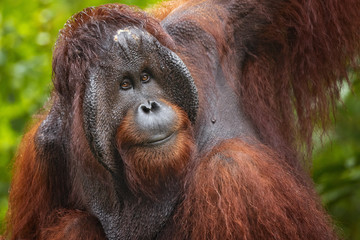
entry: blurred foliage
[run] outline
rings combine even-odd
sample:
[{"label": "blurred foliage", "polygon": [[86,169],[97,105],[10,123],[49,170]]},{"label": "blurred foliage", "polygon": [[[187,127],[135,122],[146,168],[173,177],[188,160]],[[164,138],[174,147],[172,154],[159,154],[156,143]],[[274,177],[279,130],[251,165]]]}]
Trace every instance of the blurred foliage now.
[{"label": "blurred foliage", "polygon": [[313,170],[313,178],[317,186],[317,190],[321,195],[323,203],[343,233],[345,239],[360,240],[360,75],[353,74],[352,79],[351,91],[346,91],[346,86],[342,104],[340,103],[336,114],[334,127],[329,133],[327,138],[321,143],[317,144],[318,148],[314,151]]},{"label": "blurred foliage", "polygon": [[[11,163],[26,125],[30,120],[31,116],[43,106],[49,96],[51,89],[51,53],[59,30],[70,16],[88,6],[95,6],[116,1],[110,0],[84,0],[80,1],[62,0],[39,0],[35,1],[17,0],[2,0],[0,7],[0,141],[0,221],[4,218],[7,208],[7,199],[11,169]],[[317,145],[314,154],[313,177],[324,204],[343,232],[346,239],[360,239],[360,103],[360,76],[353,76],[353,89],[344,94],[344,103],[340,106],[337,114],[335,127],[330,131],[328,139]],[[140,0],[124,0],[120,3],[139,6],[143,8],[159,0],[153,0],[144,1]]]}]

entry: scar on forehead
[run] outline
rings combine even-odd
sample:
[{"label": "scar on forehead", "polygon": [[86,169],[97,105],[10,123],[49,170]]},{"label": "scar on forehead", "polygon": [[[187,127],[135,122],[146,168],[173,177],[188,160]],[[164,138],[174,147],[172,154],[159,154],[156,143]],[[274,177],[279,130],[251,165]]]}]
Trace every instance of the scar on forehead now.
[{"label": "scar on forehead", "polygon": [[132,33],[130,29],[128,28],[123,28],[125,29],[121,29],[117,30],[116,34],[113,39],[115,40],[113,41],[118,41],[119,37],[120,34],[124,34],[125,33],[130,35],[134,40],[138,41],[139,39],[139,38],[136,34]]}]

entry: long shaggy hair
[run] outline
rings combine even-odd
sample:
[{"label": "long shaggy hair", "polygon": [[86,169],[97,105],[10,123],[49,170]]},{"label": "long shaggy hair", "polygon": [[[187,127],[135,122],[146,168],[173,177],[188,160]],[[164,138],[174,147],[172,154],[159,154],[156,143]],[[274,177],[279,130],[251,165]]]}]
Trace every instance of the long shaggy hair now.
[{"label": "long shaggy hair", "polygon": [[[307,175],[300,168],[303,148],[307,158],[312,150],[311,136],[317,124],[325,128],[329,123],[329,113],[334,109],[341,85],[348,76],[348,66],[358,67],[357,58],[360,52],[360,0],[230,0],[226,1],[206,0],[164,2],[149,14],[122,5],[112,4],[86,9],[69,20],[61,32],[54,50],[53,65],[53,92],[50,111],[43,114],[35,125],[25,134],[16,157],[10,195],[6,235],[11,239],[105,239],[106,228],[113,223],[130,228],[120,234],[155,235],[161,239],[336,239],[329,217],[323,211]],[[87,71],[102,49],[100,38],[106,29],[131,25],[146,30],[162,44],[177,53],[189,69],[199,91],[200,113],[205,113],[210,105],[205,104],[215,85],[214,67],[224,71],[225,84],[240,98],[232,109],[241,109],[254,127],[260,139],[248,141],[244,139],[216,139],[219,145],[202,149],[195,155],[192,138],[178,139],[179,143],[170,151],[174,158],[165,159],[162,153],[127,149],[126,142],[135,140],[131,120],[126,119],[118,129],[114,146],[123,156],[127,175],[121,170],[116,185],[129,184],[134,192],[145,191],[150,197],[170,179],[168,173],[180,179],[181,188],[172,201],[179,205],[165,206],[167,216],[159,216],[164,212],[134,216],[131,210],[129,218],[123,218],[117,193],[110,173],[95,159],[84,134],[83,104],[86,85],[88,81]],[[93,200],[107,209],[98,209],[102,214],[119,213],[114,219],[107,219],[103,222],[93,216],[84,192],[84,179],[91,190],[97,191]],[[169,36],[158,20],[174,17],[180,37]],[[180,128],[190,130],[189,121],[181,110],[177,109]],[[201,40],[187,34],[192,31],[203,36],[216,47],[209,50]],[[195,125],[206,138],[206,132],[201,124],[207,119],[198,119]],[[140,208],[143,202],[139,201],[133,205]],[[205,137],[195,142],[207,142]],[[157,226],[157,217],[163,218]],[[238,126],[227,126],[232,129]]]}]

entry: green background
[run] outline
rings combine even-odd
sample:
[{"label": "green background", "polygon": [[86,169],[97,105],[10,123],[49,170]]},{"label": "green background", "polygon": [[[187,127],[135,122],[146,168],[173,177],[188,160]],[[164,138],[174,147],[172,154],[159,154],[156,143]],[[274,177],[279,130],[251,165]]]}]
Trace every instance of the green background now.
[{"label": "green background", "polygon": [[[110,0],[39,0],[35,1],[21,0],[2,0],[0,7],[0,215],[1,227],[4,227],[3,221],[7,208],[7,200],[11,171],[12,161],[23,132],[31,118],[46,102],[52,89],[51,82],[51,62],[52,50],[59,30],[70,16],[86,7],[115,2]],[[342,92],[342,101],[336,114],[336,125],[320,140],[321,131],[314,137],[316,142],[312,173],[318,191],[326,208],[333,217],[346,239],[360,239],[360,106],[359,102],[360,86],[360,77],[354,74],[351,79],[353,83],[351,89],[345,85]],[[127,0],[120,3],[139,6],[144,8],[159,0],[142,1],[138,0]]]}]

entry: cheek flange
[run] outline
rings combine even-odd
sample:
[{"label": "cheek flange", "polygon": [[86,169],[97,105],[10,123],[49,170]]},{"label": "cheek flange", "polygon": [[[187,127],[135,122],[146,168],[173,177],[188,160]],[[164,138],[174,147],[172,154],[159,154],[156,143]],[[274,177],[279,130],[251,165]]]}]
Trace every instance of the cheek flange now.
[{"label": "cheek flange", "polygon": [[99,69],[94,69],[89,75],[89,82],[85,90],[83,108],[84,113],[83,120],[85,134],[92,152],[99,162],[112,173],[116,172],[120,169],[116,160],[115,162],[116,154],[115,141],[116,129],[121,119],[114,119],[114,117],[111,110],[112,108],[107,100],[108,93],[105,85],[100,83],[98,77],[100,73]]}]

